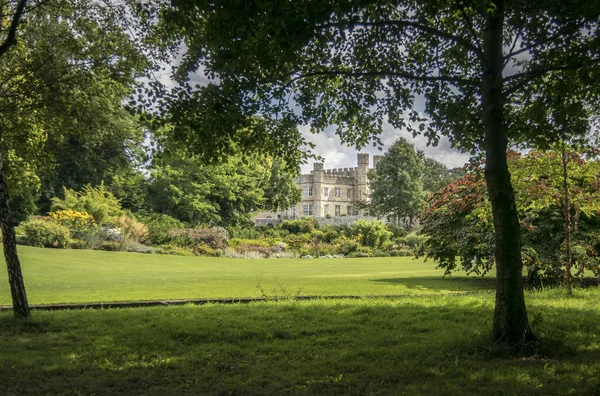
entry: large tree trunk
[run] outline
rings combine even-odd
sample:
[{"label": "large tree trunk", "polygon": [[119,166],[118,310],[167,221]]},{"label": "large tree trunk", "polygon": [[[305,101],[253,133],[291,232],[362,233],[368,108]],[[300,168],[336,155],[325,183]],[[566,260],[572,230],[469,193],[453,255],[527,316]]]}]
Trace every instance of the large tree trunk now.
[{"label": "large tree trunk", "polygon": [[524,298],[523,288],[520,227],[517,214],[515,199],[508,169],[506,152],[508,143],[503,108],[503,61],[502,48],[504,9],[503,1],[495,1],[497,8],[487,13],[483,45],[484,54],[482,84],[482,103],[486,158],[485,175],[489,199],[492,205],[496,247],[495,252],[497,279],[496,284],[496,299],[492,335],[495,342],[518,345],[535,339],[530,328]]},{"label": "large tree trunk", "polygon": [[27,299],[26,292],[16,245],[16,235],[9,204],[8,186],[6,181],[3,158],[0,149],[0,226],[2,233],[4,255],[7,266],[9,282],[13,304],[14,317],[27,320],[30,316],[30,311]]}]

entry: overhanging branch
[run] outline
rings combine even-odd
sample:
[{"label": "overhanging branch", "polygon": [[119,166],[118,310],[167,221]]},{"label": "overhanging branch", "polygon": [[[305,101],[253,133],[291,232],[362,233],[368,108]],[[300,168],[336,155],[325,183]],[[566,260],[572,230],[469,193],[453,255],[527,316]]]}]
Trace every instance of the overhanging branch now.
[{"label": "overhanging branch", "polygon": [[380,20],[382,21],[366,22],[353,22],[331,23],[323,24],[316,26],[319,28],[324,28],[335,27],[340,28],[363,27],[380,27],[393,26],[406,28],[407,26],[421,31],[456,43],[473,53],[479,57],[483,57],[483,55],[475,45],[470,40],[452,34],[439,29],[416,22],[405,20]]},{"label": "overhanging branch", "polygon": [[28,0],[20,0],[17,5],[15,12],[13,15],[11,23],[8,30],[7,35],[4,41],[0,46],[0,57],[4,55],[16,42],[16,35],[17,29],[21,19]]},{"label": "overhanging branch", "polygon": [[575,70],[585,66],[594,65],[592,64],[600,63],[600,58],[595,58],[588,61],[565,65],[556,65],[520,73],[507,77],[504,81],[509,84],[514,81],[516,81],[512,86],[504,91],[505,95],[509,95],[515,92],[519,89],[525,86],[537,78],[541,77],[551,72],[558,71]]},{"label": "overhanging branch", "polygon": [[319,76],[327,76],[332,77],[336,76],[355,77],[397,77],[412,81],[433,82],[450,82],[459,85],[465,85],[476,86],[480,85],[477,81],[454,76],[422,76],[394,71],[389,70],[367,71],[362,72],[338,70],[320,70],[298,75],[290,80],[284,87],[288,87],[298,80]]}]

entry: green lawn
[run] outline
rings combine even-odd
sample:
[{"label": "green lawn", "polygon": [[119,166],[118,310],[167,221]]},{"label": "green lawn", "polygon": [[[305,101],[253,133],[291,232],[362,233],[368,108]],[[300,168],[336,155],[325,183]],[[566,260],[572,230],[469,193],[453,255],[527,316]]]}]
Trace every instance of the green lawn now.
[{"label": "green lawn", "polygon": [[[489,289],[493,289],[493,278],[455,276],[443,279],[441,270],[436,270],[433,261],[425,262],[408,257],[353,259],[270,259],[254,260],[200,257],[185,257],[102,251],[45,249],[19,246],[19,250],[30,304],[93,302],[232,297],[261,297],[260,285],[267,295],[274,296],[296,295],[299,290],[301,295],[362,295],[417,294],[445,293]],[[7,305],[11,303],[5,266],[0,267],[0,305]]]},{"label": "green lawn", "polygon": [[527,293],[530,316],[535,334],[543,341],[532,357],[512,358],[492,351],[488,342],[494,299],[492,294],[453,296],[410,296],[399,299],[292,301],[243,304],[166,307],[127,309],[33,312],[33,320],[18,323],[9,313],[0,313],[0,395],[177,395],[181,394],[240,395],[443,395],[462,394],[501,395],[526,394],[549,395],[591,395],[600,393],[600,293],[595,289],[577,292],[568,299],[561,290]]}]

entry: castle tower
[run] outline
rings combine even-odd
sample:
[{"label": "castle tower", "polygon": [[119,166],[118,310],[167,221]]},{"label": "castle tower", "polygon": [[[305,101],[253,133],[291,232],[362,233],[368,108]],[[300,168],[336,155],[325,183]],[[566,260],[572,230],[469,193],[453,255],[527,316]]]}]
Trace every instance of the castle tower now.
[{"label": "castle tower", "polygon": [[385,156],[382,155],[374,155],[373,158],[373,168],[375,169],[380,160]]},{"label": "castle tower", "polygon": [[324,171],[324,163],[314,163],[313,166],[313,216],[317,217],[321,217],[323,214],[323,193]]},{"label": "castle tower", "polygon": [[[368,179],[367,174],[369,167],[369,154],[365,154],[359,153],[357,156],[358,167],[357,168],[357,174],[355,194],[355,202],[363,202],[367,201],[369,197],[368,184]],[[359,211],[359,215],[364,215],[364,210]]]}]

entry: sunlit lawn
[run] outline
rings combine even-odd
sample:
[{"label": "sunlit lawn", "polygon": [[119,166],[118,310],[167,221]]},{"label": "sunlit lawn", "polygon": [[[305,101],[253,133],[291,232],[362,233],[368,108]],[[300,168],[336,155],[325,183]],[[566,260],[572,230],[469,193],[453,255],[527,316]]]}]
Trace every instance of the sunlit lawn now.
[{"label": "sunlit lawn", "polygon": [[[162,299],[186,299],[232,297],[259,297],[264,291],[268,296],[305,295],[356,295],[425,294],[485,290],[493,289],[493,279],[461,276],[442,277],[443,271],[435,269],[435,264],[431,261],[425,262],[408,257],[339,259],[266,259],[258,260],[200,257],[185,257],[101,251],[45,249],[19,246],[24,276],[30,303],[35,304],[147,300]],[[0,305],[7,305],[11,303],[5,266],[0,265]]]}]

